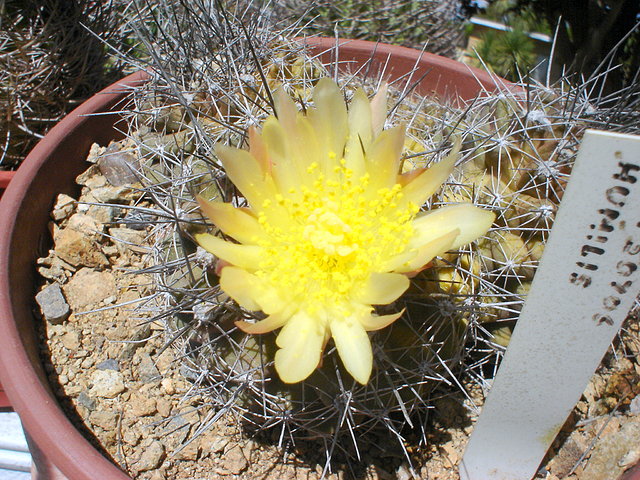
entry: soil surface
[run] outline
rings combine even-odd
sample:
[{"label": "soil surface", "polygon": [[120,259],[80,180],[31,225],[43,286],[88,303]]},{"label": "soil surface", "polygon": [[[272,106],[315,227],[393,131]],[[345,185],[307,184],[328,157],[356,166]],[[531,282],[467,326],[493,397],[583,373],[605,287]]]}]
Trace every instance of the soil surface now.
[{"label": "soil surface", "polygon": [[[229,415],[210,421],[216,412],[201,395],[185,395],[193,387],[173,348],[164,349],[166,339],[162,324],[150,321],[144,307],[153,293],[150,277],[134,272],[148,265],[148,229],[127,219],[127,204],[145,205],[134,185],[104,176],[96,162],[104,149],[94,146],[88,159],[92,166],[78,178],[83,194],[76,200],[61,194],[52,213],[51,229],[55,247],[38,264],[44,282],[37,298],[42,313],[41,346],[43,361],[60,402],[84,435],[132,477],[139,479],[322,479],[402,479],[416,478],[458,480],[457,468],[477,414],[471,402],[460,394],[437,400],[427,436],[431,443],[426,447],[408,449],[416,461],[412,470],[402,456],[381,437],[377,451],[362,452],[362,461],[356,469],[341,466],[339,461],[325,473],[324,445],[301,443],[292,448],[278,448],[280,431],[251,437],[242,429],[240,420]],[[585,480],[613,480],[640,460],[640,367],[638,360],[640,329],[637,315],[632,315],[555,442],[537,478]],[[471,397],[476,406],[482,405],[482,391],[470,387]],[[202,432],[195,431],[202,424],[211,424]]]}]

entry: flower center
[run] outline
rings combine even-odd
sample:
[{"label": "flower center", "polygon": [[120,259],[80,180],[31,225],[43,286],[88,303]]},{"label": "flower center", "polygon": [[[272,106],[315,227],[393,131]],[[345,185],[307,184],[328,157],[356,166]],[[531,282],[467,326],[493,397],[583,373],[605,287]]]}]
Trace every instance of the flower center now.
[{"label": "flower center", "polygon": [[[403,195],[401,185],[373,190],[369,188],[370,178],[367,173],[354,181],[352,172],[343,161],[329,175],[318,171],[318,165],[312,164],[307,171],[316,174],[312,187],[302,186],[298,189],[290,189],[286,196],[276,195],[275,202],[265,201],[257,217],[269,237],[260,243],[266,252],[255,274],[277,287],[284,299],[306,304],[307,311],[345,306],[355,289],[362,286],[373,272],[384,272],[384,264],[387,259],[404,252],[413,233],[412,221],[419,208],[413,203],[402,202]],[[269,225],[267,211],[275,206],[286,209],[288,221],[277,226]]]}]

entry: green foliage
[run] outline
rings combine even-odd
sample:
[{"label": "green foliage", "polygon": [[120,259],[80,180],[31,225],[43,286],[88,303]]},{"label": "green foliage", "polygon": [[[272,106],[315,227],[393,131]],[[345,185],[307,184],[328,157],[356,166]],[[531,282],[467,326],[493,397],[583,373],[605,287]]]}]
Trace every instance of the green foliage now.
[{"label": "green foliage", "polygon": [[474,57],[478,66],[485,65],[498,75],[507,79],[515,81],[519,80],[519,72],[526,72],[535,66],[536,57],[533,42],[523,30],[514,30],[503,32],[497,32],[491,31],[486,33],[481,37],[481,41],[474,53]]},{"label": "green foliage", "polygon": [[515,2],[511,0],[498,0],[490,4],[483,17],[505,24],[510,29],[506,31],[490,31],[482,35],[480,44],[475,48],[474,56],[476,66],[484,65],[497,74],[512,81],[518,81],[520,73],[525,73],[535,67],[536,58],[534,41],[528,36],[528,32],[534,32],[549,33],[549,26],[547,22],[538,18],[531,9],[515,10]]},{"label": "green foliage", "polygon": [[516,0],[517,11],[527,11],[537,19],[547,21],[553,31],[557,31],[557,38],[554,50],[554,62],[565,75],[575,73],[577,81],[601,74],[607,70],[614,69],[603,76],[603,87],[605,92],[615,92],[626,86],[634,87],[640,67],[640,49],[635,46],[640,25],[640,3],[636,0]]}]

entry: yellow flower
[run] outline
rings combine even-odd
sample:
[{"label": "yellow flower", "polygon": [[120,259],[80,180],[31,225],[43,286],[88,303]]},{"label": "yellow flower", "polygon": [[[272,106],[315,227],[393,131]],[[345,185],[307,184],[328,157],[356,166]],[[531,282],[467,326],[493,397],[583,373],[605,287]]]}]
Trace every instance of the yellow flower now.
[{"label": "yellow flower", "polygon": [[248,207],[236,208],[232,204],[198,199],[202,210],[221,231],[239,243],[233,243],[209,234],[196,235],[198,244],[225,262],[220,275],[220,288],[247,310],[264,312],[268,317],[255,323],[240,321],[235,324],[246,333],[261,334],[283,327],[276,338],[275,368],[283,382],[294,383],[306,379],[319,364],[326,343],[332,338],[346,370],[362,385],[369,381],[373,360],[368,331],[382,329],[402,314],[375,316],[372,305],[386,305],[398,299],[410,285],[406,274],[420,270],[436,256],[470,242],[487,232],[495,216],[470,204],[458,204],[419,214],[420,207],[451,174],[457,153],[429,168],[399,174],[405,134],[403,125],[383,130],[386,113],[386,92],[384,88],[370,101],[362,90],[356,91],[348,110],[338,87],[331,79],[320,79],[313,92],[314,108],[300,113],[291,99],[281,91],[277,97],[276,114],[265,121],[261,132],[249,129],[249,151],[219,145],[215,148],[229,178],[248,201]]}]

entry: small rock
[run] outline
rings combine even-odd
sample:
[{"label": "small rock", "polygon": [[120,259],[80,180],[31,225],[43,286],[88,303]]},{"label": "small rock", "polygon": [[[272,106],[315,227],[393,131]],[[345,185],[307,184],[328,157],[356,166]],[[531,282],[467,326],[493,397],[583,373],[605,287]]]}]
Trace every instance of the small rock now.
[{"label": "small rock", "polygon": [[165,455],[164,446],[158,441],[154,441],[145,449],[140,459],[135,465],[136,470],[139,472],[148,471],[159,467]]},{"label": "small rock", "polygon": [[90,422],[106,430],[111,430],[115,429],[117,425],[118,415],[117,413],[110,411],[93,411],[89,417]]},{"label": "small rock", "polygon": [[134,156],[128,153],[119,151],[115,151],[109,147],[98,162],[99,169],[111,185],[116,186],[120,186],[132,184],[139,181],[137,172],[140,167]]},{"label": "small rock", "polygon": [[59,284],[53,283],[45,288],[35,296],[36,301],[40,307],[43,316],[45,320],[53,324],[60,324],[70,315],[70,308],[65,299]]},{"label": "small rock", "polygon": [[109,234],[112,238],[112,240],[121,254],[125,254],[129,250],[137,251],[136,247],[140,247],[144,242],[145,236],[145,232],[140,231],[128,228],[109,228]]},{"label": "small rock", "polygon": [[92,190],[91,193],[97,203],[105,203],[109,204],[114,203],[122,203],[124,197],[131,192],[131,188],[123,186],[117,186],[106,185]]},{"label": "small rock", "polygon": [[156,404],[157,402],[157,410],[160,415],[164,417],[168,417],[171,413],[172,409],[172,405],[170,401],[164,398],[158,398]]},{"label": "small rock", "polygon": [[619,430],[613,431],[607,434],[603,431],[598,442],[592,452],[588,462],[585,467],[583,478],[591,480],[607,480],[618,478],[626,467],[622,465],[631,458],[634,454],[630,452],[636,449],[640,441],[640,420],[634,417],[630,417]]},{"label": "small rock", "polygon": [[93,386],[90,390],[89,393],[96,396],[106,398],[114,398],[125,390],[125,388],[122,375],[118,372],[111,370],[97,370],[92,374],[91,379]]},{"label": "small rock", "polygon": [[76,183],[80,185],[86,185],[89,180],[97,175],[101,175],[101,174],[97,165],[93,165],[76,177]]},{"label": "small rock", "polygon": [[237,475],[244,471],[248,466],[248,462],[240,446],[236,445],[224,453],[224,463],[223,465],[225,469],[232,474]]},{"label": "small rock", "polygon": [[94,410],[97,404],[96,400],[85,392],[83,391],[78,395],[77,400],[78,404],[82,405],[90,411]]},{"label": "small rock", "polygon": [[177,453],[176,457],[181,460],[189,460],[193,461],[197,460],[200,451],[198,445],[196,441],[192,441],[192,442],[188,444]]},{"label": "small rock", "polygon": [[129,331],[128,341],[122,345],[120,357],[124,360],[132,358],[137,349],[145,345],[146,341],[151,335],[151,328],[149,324],[144,324],[133,331]]},{"label": "small rock", "polygon": [[70,228],[66,228],[58,231],[54,236],[55,248],[56,253],[61,259],[70,264],[76,266],[96,267],[108,265],[108,260],[104,254],[96,246],[96,239],[92,236]]},{"label": "small rock", "polygon": [[227,436],[221,435],[212,431],[210,431],[201,436],[200,441],[200,445],[203,451],[211,454],[216,453],[223,451],[228,444],[230,440]]},{"label": "small rock", "polygon": [[410,468],[405,464],[403,464],[398,467],[396,474],[397,478],[397,480],[411,480],[415,478],[416,478],[411,472]]},{"label": "small rock", "polygon": [[113,370],[118,371],[120,370],[120,366],[117,360],[113,359],[108,359],[103,361],[96,365],[96,368],[100,370]]},{"label": "small rock", "polygon": [[451,463],[453,465],[457,465],[458,461],[459,461],[460,457],[459,453],[456,450],[450,443],[445,443],[442,447],[447,457]]},{"label": "small rock", "polygon": [[75,200],[71,197],[65,194],[59,194],[57,198],[51,215],[54,220],[59,222],[70,217],[73,214],[75,206]]},{"label": "small rock", "polygon": [[619,466],[626,470],[627,469],[639,463],[640,461],[640,447],[636,446],[636,447],[632,449],[628,452],[619,460],[618,465]]},{"label": "small rock", "polygon": [[175,393],[175,388],[173,384],[173,382],[170,378],[166,378],[161,381],[162,390],[163,389],[166,394],[171,395]]},{"label": "small rock", "polygon": [[131,414],[137,417],[152,415],[157,412],[156,403],[156,399],[148,397],[144,394],[138,393],[134,393],[128,403],[131,408]]},{"label": "small rock", "polygon": [[94,238],[99,238],[103,230],[103,226],[93,218],[91,216],[79,213],[77,213],[70,217],[66,227],[85,234]]},{"label": "small rock", "polygon": [[64,347],[72,351],[76,351],[81,345],[79,332],[72,330],[66,333],[61,337],[61,341]]},{"label": "small rock", "polygon": [[74,311],[80,310],[90,305],[96,305],[108,297],[117,294],[115,280],[112,274],[106,271],[102,272],[95,271],[89,268],[83,268],[78,271],[64,288],[67,299]]},{"label": "small rock", "polygon": [[129,428],[128,428],[124,430],[123,437],[124,442],[128,444],[129,445],[134,446],[138,444],[141,438],[141,434],[137,431],[133,429]]},{"label": "small rock", "polygon": [[95,364],[95,360],[93,357],[89,356],[85,358],[84,359],[81,364],[81,368],[86,369],[90,368],[91,367]]},{"label": "small rock", "polygon": [[116,213],[115,208],[107,205],[91,205],[87,211],[86,214],[101,224],[106,224],[110,223],[114,220]]},{"label": "small rock", "polygon": [[107,179],[101,174],[98,173],[86,179],[85,186],[92,191],[101,187],[107,186]]},{"label": "small rock", "polygon": [[[93,143],[90,148],[87,158],[87,162],[94,164],[97,163],[100,157],[107,149],[107,147],[100,146],[99,144]],[[94,166],[93,164],[89,169],[94,169],[95,172]],[[79,176],[76,180],[78,183],[78,178],[82,178]]]},{"label": "small rock", "polygon": [[575,437],[580,434],[577,432],[566,440],[560,449],[547,465],[550,472],[560,478],[565,478],[580,459],[584,451],[576,441]]},{"label": "small rock", "polygon": [[149,383],[157,381],[161,378],[160,373],[151,358],[148,354],[143,354],[141,357],[141,361],[138,367],[138,372],[140,380],[145,383]]}]

